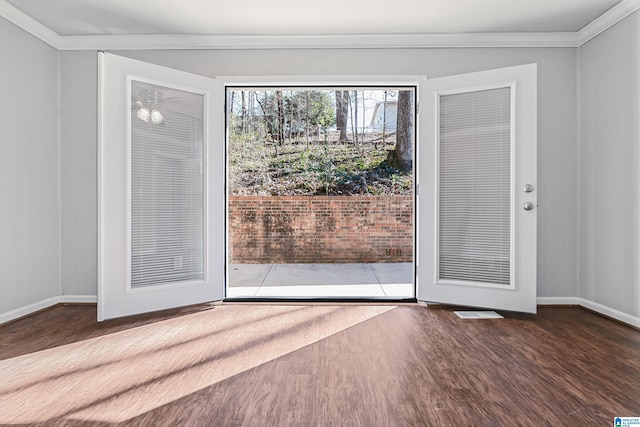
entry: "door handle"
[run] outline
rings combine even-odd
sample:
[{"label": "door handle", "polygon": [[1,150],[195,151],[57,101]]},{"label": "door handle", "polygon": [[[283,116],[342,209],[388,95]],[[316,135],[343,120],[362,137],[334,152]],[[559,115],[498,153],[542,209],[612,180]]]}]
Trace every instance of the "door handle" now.
[{"label": "door handle", "polygon": [[535,209],[534,208],[534,204],[531,202],[525,202],[523,205],[523,209],[527,211]]}]

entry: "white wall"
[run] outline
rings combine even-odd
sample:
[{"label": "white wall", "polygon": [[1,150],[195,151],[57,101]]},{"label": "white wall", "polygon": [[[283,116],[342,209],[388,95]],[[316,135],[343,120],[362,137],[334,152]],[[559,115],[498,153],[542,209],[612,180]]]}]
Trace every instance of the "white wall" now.
[{"label": "white wall", "polygon": [[58,52],[54,49],[5,20],[0,18],[0,136],[0,314],[21,308],[58,295],[59,291],[58,180]]},{"label": "white wall", "polygon": [[[0,148],[2,203],[10,208],[0,210],[3,229],[0,247],[0,285],[3,289],[0,307],[2,313],[58,294],[58,273],[62,278],[61,295],[96,295],[96,229],[96,52],[57,52],[7,22],[0,20],[0,40],[12,40],[0,46],[0,53],[15,60],[0,67],[3,95],[0,118],[3,142]],[[574,296],[578,295],[577,264],[578,175],[576,49],[566,48],[495,49],[320,50],[228,51],[160,51],[120,52],[124,55],[204,75],[344,75],[353,74],[442,76],[534,62],[539,66],[538,146],[539,186],[538,266],[539,295],[551,297]],[[56,116],[58,99],[62,110],[60,129],[61,201],[58,205],[57,131]],[[15,111],[35,111],[36,121],[22,116]],[[57,61],[60,56],[60,98],[57,94]],[[60,274],[58,270],[58,244],[62,249]],[[58,227],[58,207],[61,213]]]},{"label": "white wall", "polygon": [[[424,74],[435,77],[533,62],[539,63],[538,148],[539,186],[538,265],[539,297],[580,297],[638,318],[640,309],[640,12],[635,13],[578,49],[420,49],[390,50],[160,51],[120,52],[124,55],[208,76],[223,75],[271,75]],[[0,17],[0,154],[0,315],[60,295],[96,295],[97,212],[96,187],[96,52],[58,52]],[[59,107],[63,114],[58,124]]]},{"label": "white wall", "polygon": [[[115,53],[207,76],[258,75],[423,75],[437,77],[514,65],[537,62],[539,95],[538,116],[539,214],[538,235],[538,295],[549,297],[577,296],[577,162],[576,49],[566,48],[543,49],[421,49],[391,50],[330,50],[208,51],[202,50],[123,52]],[[95,235],[76,232],[72,257],[65,249],[63,259],[63,271],[72,271],[75,267],[82,268],[92,278],[94,265],[80,267],[86,261],[78,258],[86,252],[93,254],[96,246]],[[67,52],[62,58],[64,70],[72,65],[83,67],[76,75],[94,75],[95,69],[80,52]],[[63,204],[64,215],[76,216],[81,212],[93,212],[96,196],[87,194],[75,204]],[[64,153],[63,163],[95,165],[94,151],[79,152],[71,150]],[[96,133],[83,126],[83,131],[63,142],[65,147],[85,146]],[[68,283],[65,274],[64,293],[82,292],[96,294],[95,284],[81,284],[74,278]],[[69,96],[65,91],[63,105],[82,105],[94,94],[95,81],[91,88],[87,87],[87,98],[80,93]],[[65,182],[90,179],[96,173],[88,166],[82,170],[72,170]],[[62,123],[67,123],[75,120],[65,115]]]},{"label": "white wall", "polygon": [[61,248],[62,252],[61,275],[63,286],[62,295],[97,295],[97,139],[97,115],[96,111],[97,99],[97,52],[61,52],[61,175]]},{"label": "white wall", "polygon": [[[577,296],[634,316],[640,316],[640,187],[640,106],[640,18],[638,12],[578,49],[461,49],[241,51],[166,51],[120,52],[128,56],[208,76],[239,75],[424,74],[435,77],[532,62],[539,63],[539,210],[538,261],[539,296],[554,297]],[[0,147],[1,230],[0,241],[0,314],[59,294],[58,275],[62,277],[62,295],[96,295],[96,224],[96,52],[66,52],[60,53],[0,18],[0,41],[0,55],[11,60],[0,66],[0,127],[3,131]],[[58,129],[60,133],[60,177],[58,173]],[[62,112],[61,125],[57,124],[58,101]],[[58,179],[61,183],[60,204],[58,200]],[[60,272],[58,246],[62,247]]]},{"label": "white wall", "polygon": [[580,257],[579,296],[636,317],[640,316],[640,108],[640,12],[637,12],[579,48],[580,105]]}]

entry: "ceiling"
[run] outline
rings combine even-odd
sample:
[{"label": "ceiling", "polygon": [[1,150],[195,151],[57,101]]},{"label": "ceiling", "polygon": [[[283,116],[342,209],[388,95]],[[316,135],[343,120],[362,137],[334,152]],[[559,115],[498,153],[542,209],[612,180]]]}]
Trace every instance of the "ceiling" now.
[{"label": "ceiling", "polygon": [[1,15],[53,44],[93,40],[104,44],[128,38],[130,44],[137,40],[174,42],[179,39],[183,44],[190,40],[193,47],[199,47],[205,38],[211,44],[215,38],[227,40],[251,39],[255,44],[259,37],[273,40],[314,39],[332,40],[339,44],[338,37],[348,40],[376,40],[384,45],[384,39],[413,40],[438,37],[443,40],[467,40],[472,33],[479,40],[509,34],[517,39],[528,39],[535,35],[540,40],[573,40],[579,32],[610,15],[618,16],[640,7],[639,0],[448,0],[241,0],[237,1],[195,0],[166,1],[148,0],[0,0]]},{"label": "ceiling", "polygon": [[60,35],[136,35],[143,34],[278,35],[441,33],[498,32],[552,32],[578,31],[621,0],[370,0],[245,0],[231,1],[191,0],[169,1],[147,0],[104,0],[98,1],[76,0],[7,0],[11,4]]}]

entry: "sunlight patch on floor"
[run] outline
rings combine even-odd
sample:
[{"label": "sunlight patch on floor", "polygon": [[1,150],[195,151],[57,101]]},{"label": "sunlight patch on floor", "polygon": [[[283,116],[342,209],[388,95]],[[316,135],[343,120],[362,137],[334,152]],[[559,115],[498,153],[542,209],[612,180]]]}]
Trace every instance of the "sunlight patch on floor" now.
[{"label": "sunlight patch on floor", "polygon": [[58,418],[111,423],[123,422],[321,340],[395,308],[391,306],[280,306],[218,306],[214,309],[168,320],[14,358],[0,361],[0,424],[44,422]]}]

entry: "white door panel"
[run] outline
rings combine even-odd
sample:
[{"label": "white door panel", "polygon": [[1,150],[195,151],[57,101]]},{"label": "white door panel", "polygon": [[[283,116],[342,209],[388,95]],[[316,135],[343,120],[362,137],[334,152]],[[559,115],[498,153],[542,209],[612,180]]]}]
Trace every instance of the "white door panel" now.
[{"label": "white door panel", "polygon": [[537,111],[536,64],[520,66],[429,80],[423,83],[420,90],[420,144],[418,148],[419,172],[418,218],[419,222],[417,272],[418,299],[422,301],[536,313],[536,248],[537,184],[536,179]]},{"label": "white door panel", "polygon": [[224,290],[225,200],[223,87],[214,80],[110,54],[99,53],[99,247],[98,320],[223,299]]}]

